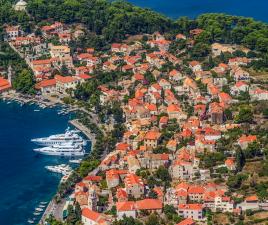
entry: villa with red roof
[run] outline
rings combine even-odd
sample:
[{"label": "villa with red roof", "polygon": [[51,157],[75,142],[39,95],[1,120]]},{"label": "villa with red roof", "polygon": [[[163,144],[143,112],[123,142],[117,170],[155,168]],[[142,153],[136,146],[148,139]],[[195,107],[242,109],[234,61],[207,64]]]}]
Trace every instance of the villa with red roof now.
[{"label": "villa with red roof", "polygon": [[178,214],[184,218],[193,218],[191,219],[195,220],[199,221],[204,219],[204,209],[202,204],[179,204],[178,207]]},{"label": "villa with red roof", "polygon": [[85,225],[109,225],[110,223],[105,217],[105,215],[91,210],[88,208],[84,208],[82,211],[82,223]]},{"label": "villa with red roof", "polygon": [[124,181],[127,194],[134,197],[135,198],[139,198],[143,196],[145,192],[145,186],[141,178],[135,174],[131,173],[129,173],[125,178],[125,180]]},{"label": "villa with red roof", "polygon": [[144,139],[144,145],[148,148],[154,149],[155,148],[158,146],[158,143],[160,139],[161,135],[161,133],[157,131],[148,131],[145,136]]},{"label": "villa with red roof", "polygon": [[255,141],[257,141],[257,136],[255,135],[247,135],[249,136],[245,135],[242,135],[238,140],[238,144],[242,149],[246,149],[248,146],[248,144],[253,143]]},{"label": "villa with red roof", "polygon": [[11,85],[9,81],[8,80],[1,77],[0,78],[0,93],[2,93],[11,89]]},{"label": "villa with red roof", "polygon": [[192,218],[188,218],[182,221],[175,225],[195,225],[196,224],[194,220]]},{"label": "villa with red roof", "polygon": [[124,215],[127,217],[131,217],[136,218],[139,213],[140,212],[145,210],[151,213],[155,212],[160,213],[161,213],[163,208],[163,204],[161,200],[155,199],[144,199],[134,202],[136,201],[117,202],[116,205],[117,213],[117,217],[118,219],[122,219]]}]

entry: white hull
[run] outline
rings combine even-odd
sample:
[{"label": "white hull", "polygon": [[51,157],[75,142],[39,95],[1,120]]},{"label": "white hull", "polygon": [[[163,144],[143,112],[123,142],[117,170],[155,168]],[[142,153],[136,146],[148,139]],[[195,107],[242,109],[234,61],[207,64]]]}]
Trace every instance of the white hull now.
[{"label": "white hull", "polygon": [[[66,140],[54,141],[49,141],[45,140],[47,141],[36,139],[32,139],[31,141],[37,145],[46,147],[47,146],[59,145],[67,143],[66,142]],[[86,146],[86,141],[82,140],[84,141],[71,141],[72,143],[81,145]]]},{"label": "white hull", "polygon": [[52,135],[48,137],[44,138],[37,138],[30,140],[34,143],[40,146],[47,146],[60,145],[68,143],[71,143],[77,145],[86,146],[87,142],[82,137],[77,134],[78,133],[77,130],[70,130],[68,128],[64,134],[60,134]]},{"label": "white hull", "polygon": [[34,149],[35,152],[45,155],[54,156],[62,156],[62,157],[66,156],[71,157],[75,157],[84,156],[85,154],[85,152],[84,151],[80,151],[66,152],[51,152],[45,151],[41,149]]}]

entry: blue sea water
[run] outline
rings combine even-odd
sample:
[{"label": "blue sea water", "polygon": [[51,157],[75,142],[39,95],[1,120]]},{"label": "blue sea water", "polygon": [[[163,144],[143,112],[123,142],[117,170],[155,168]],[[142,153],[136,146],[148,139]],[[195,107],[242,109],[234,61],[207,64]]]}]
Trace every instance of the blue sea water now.
[{"label": "blue sea water", "polygon": [[130,2],[138,6],[150,8],[168,16],[175,19],[182,16],[187,16],[193,18],[203,13],[224,13],[241,16],[252,17],[256,19],[261,21],[268,22],[268,0],[127,0]]},{"label": "blue sea water", "polygon": [[49,201],[55,193],[60,179],[58,175],[52,174],[45,170],[44,166],[49,165],[54,165],[66,162],[66,159],[48,156],[38,155],[32,151],[35,146],[30,140],[35,137],[42,137],[57,133],[63,133],[68,125],[69,116],[58,116],[56,109],[46,109],[35,112],[38,107],[34,105],[27,105],[21,106],[16,103],[7,104],[0,101],[0,191],[1,195],[0,202],[0,225],[23,225],[28,224],[27,220],[34,217],[33,214],[34,209],[38,206],[41,201]]}]

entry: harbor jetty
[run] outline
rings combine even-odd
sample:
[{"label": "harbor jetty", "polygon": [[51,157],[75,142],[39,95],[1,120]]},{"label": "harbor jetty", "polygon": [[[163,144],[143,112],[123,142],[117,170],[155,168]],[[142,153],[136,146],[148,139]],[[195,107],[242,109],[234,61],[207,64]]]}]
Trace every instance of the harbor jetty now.
[{"label": "harbor jetty", "polygon": [[52,200],[51,200],[49,204],[43,214],[38,224],[46,224],[46,219],[50,216],[48,215],[53,215],[57,220],[62,221],[63,218],[62,217],[63,215],[62,214],[64,206],[66,202],[66,201],[64,198],[60,203],[56,203],[54,199]]},{"label": "harbor jetty", "polygon": [[91,142],[91,149],[92,151],[94,144],[95,146],[96,141],[95,134],[90,131],[90,129],[89,129],[81,123],[80,123],[78,119],[73,119],[75,120],[70,120],[69,123],[82,132]]}]

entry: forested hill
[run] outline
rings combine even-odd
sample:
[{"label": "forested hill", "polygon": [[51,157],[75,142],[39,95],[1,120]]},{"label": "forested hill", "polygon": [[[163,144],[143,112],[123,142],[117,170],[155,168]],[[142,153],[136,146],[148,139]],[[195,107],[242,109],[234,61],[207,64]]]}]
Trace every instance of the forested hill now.
[{"label": "forested hill", "polygon": [[150,33],[157,31],[163,32],[171,28],[172,24],[172,20],[168,18],[150,10],[137,7],[123,1],[109,2],[105,0],[30,0],[28,7],[29,13],[38,21],[51,18],[62,21],[66,23],[81,22],[85,24],[89,29],[97,34],[103,34],[107,40],[122,39],[125,34]]},{"label": "forested hill", "polygon": [[105,44],[124,39],[126,34],[131,34],[152,33],[157,31],[169,33],[170,38],[174,37],[176,33],[183,33],[187,34],[191,29],[197,28],[201,28],[206,31],[199,35],[197,41],[208,43],[216,42],[242,44],[249,48],[258,50],[264,53],[268,53],[268,26],[266,23],[258,22],[250,18],[239,17],[222,14],[208,14],[200,15],[197,19],[193,20],[184,17],[177,20],[173,20],[153,11],[134,6],[129,3],[121,1],[115,1],[111,2],[104,0],[28,0],[28,11],[31,16],[32,23],[30,23],[27,14],[20,12],[15,13],[11,6],[10,0],[0,0],[0,23],[19,23],[23,24],[24,29],[31,29],[33,23],[48,22],[52,20],[67,23],[81,23],[85,24],[89,31],[96,33],[102,40],[102,44]]}]

